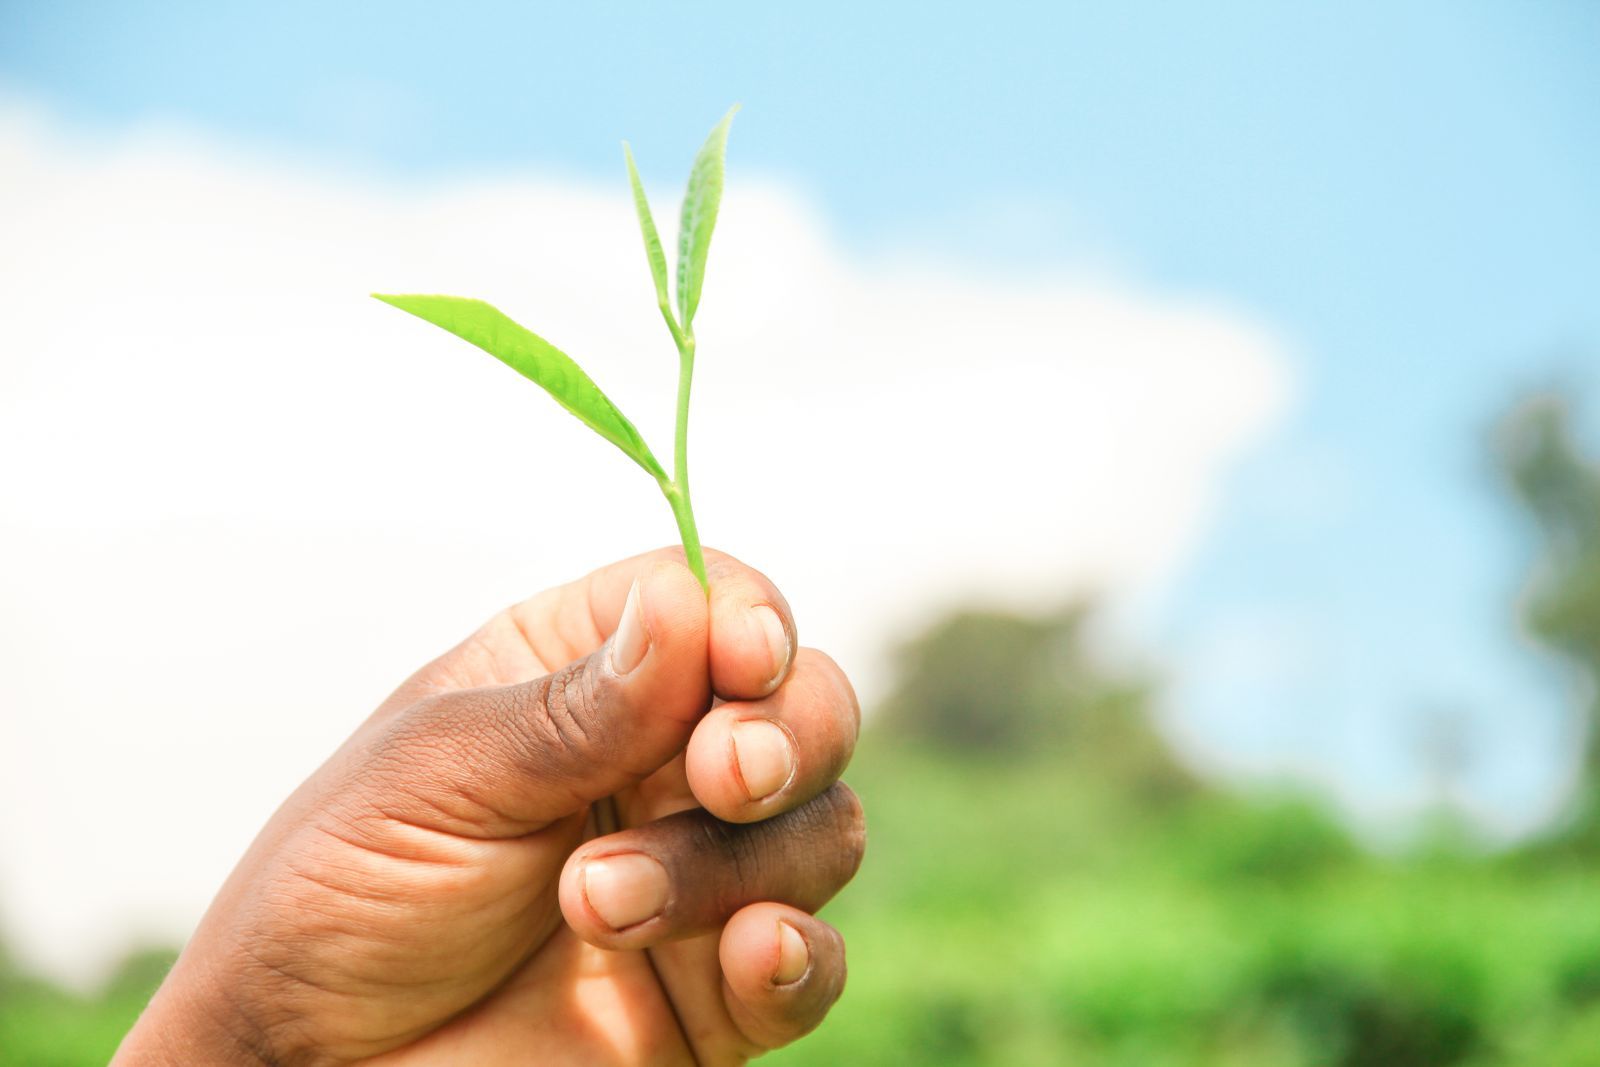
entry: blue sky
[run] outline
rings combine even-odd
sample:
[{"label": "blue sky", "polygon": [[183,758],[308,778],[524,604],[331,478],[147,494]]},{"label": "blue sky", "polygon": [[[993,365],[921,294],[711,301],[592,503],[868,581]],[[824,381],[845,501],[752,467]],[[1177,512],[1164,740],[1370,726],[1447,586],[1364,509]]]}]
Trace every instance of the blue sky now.
[{"label": "blue sky", "polygon": [[863,251],[910,246],[1007,270],[1092,267],[1233,304],[1272,324],[1295,345],[1300,397],[1284,428],[1237,471],[1205,542],[1156,616],[1167,647],[1205,655],[1197,639],[1224,617],[1300,627],[1317,653],[1267,678],[1201,672],[1186,695],[1225,748],[1303,748],[1398,781],[1397,750],[1418,707],[1456,706],[1483,722],[1483,745],[1503,754],[1482,771],[1485,802],[1527,810],[1548,782],[1561,694],[1509,632],[1508,608],[1527,556],[1523,533],[1487,478],[1486,428],[1515,391],[1560,377],[1587,386],[1600,337],[1600,9],[1588,4],[1098,5],[722,5],[318,4],[287,2],[254,11],[224,4],[8,4],[0,18],[0,86],[43,103],[89,132],[166,119],[404,183],[530,166],[615,180],[618,137],[629,136],[649,179],[674,185],[690,144],[733,99],[743,103],[736,164],[786,176],[815,194],[843,238]]}]

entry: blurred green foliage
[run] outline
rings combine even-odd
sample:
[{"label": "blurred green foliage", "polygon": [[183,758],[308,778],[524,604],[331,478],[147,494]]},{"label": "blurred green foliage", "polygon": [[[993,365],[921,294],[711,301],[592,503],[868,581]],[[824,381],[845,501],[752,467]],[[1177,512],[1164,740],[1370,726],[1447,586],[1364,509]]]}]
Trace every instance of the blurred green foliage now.
[{"label": "blurred green foliage", "polygon": [[176,958],[176,952],[162,949],[138,951],[128,956],[108,982],[94,995],[78,995],[24,974],[0,949],[0,1067],[83,1067],[104,1065]]},{"label": "blurred green foliage", "polygon": [[1060,773],[1049,759],[1022,758],[1006,766],[975,764],[874,737],[860,753],[852,779],[873,818],[868,859],[856,884],[827,911],[851,944],[850,992],[815,1037],[773,1057],[783,1064],[1021,1064],[1417,1067],[1600,1063],[1600,918],[1594,875],[1581,864],[1439,852],[1404,858],[1378,858],[1358,849],[1318,806],[1293,796],[1207,794],[1166,812]]},{"label": "blurred green foliage", "polygon": [[1533,519],[1540,537],[1536,563],[1521,605],[1521,621],[1531,635],[1562,655],[1584,678],[1588,695],[1583,717],[1585,764],[1572,814],[1558,844],[1591,852],[1600,851],[1600,465],[1583,455],[1574,437],[1567,401],[1557,393],[1535,397],[1517,406],[1501,425],[1497,437],[1499,463],[1523,508]]},{"label": "blurred green foliage", "polygon": [[963,611],[953,615],[897,650],[896,685],[875,717],[875,733],[900,743],[919,744],[962,760],[1006,764],[1020,756],[1048,754],[1060,774],[1096,779],[1115,793],[1134,793],[1147,802],[1166,805],[1191,797],[1199,786],[1192,774],[1177,761],[1146,713],[1155,687],[1142,672],[1107,667],[1093,655],[1089,632],[1090,613],[1086,605],[1074,604],[1040,619],[999,612]]},{"label": "blurred green foliage", "polygon": [[[870,810],[870,852],[858,880],[826,913],[850,941],[850,992],[817,1034],[767,1061],[793,1065],[974,1065],[1065,1064],[1105,1067],[1600,1067],[1600,878],[1594,870],[1600,741],[1592,741],[1573,817],[1547,839],[1498,856],[1479,853],[1449,814],[1427,823],[1437,831],[1405,856],[1378,856],[1358,846],[1318,802],[1286,792],[1235,792],[1199,779],[1174,758],[1150,719],[1155,684],[1145,672],[1109,665],[1095,653],[1090,614],[1081,604],[1041,618],[971,611],[943,620],[900,650],[898,684],[872,721],[849,776]],[[1600,472],[1574,445],[1563,406],[1548,400],[1523,405],[1500,429],[1501,468],[1541,532],[1540,558],[1525,606],[1528,631],[1600,681]],[[139,954],[98,997],[78,997],[22,975],[0,954],[0,1066],[65,1067],[103,1063],[171,961],[165,954]]]}]

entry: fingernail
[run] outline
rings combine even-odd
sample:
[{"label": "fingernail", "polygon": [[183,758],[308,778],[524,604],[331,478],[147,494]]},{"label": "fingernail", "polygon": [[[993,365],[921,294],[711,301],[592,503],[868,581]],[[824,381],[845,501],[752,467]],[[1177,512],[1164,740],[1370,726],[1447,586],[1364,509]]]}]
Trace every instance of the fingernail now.
[{"label": "fingernail", "polygon": [[775,687],[788,668],[791,656],[790,640],[781,618],[775,609],[768,605],[757,605],[752,611],[765,637],[773,665],[773,669],[768,682],[768,687]]},{"label": "fingernail", "polygon": [[788,735],[782,728],[769,721],[756,719],[736,722],[731,729],[735,760],[749,799],[753,802],[762,800],[774,794],[788,782],[794,767],[794,759]]},{"label": "fingernail", "polygon": [[665,869],[652,857],[638,853],[627,853],[589,861],[583,868],[583,891],[590,908],[614,931],[619,931],[650,919],[663,911],[667,901],[668,881]]},{"label": "fingernail", "polygon": [[797,928],[781,919],[778,923],[778,964],[773,980],[775,985],[786,985],[796,981],[804,975],[809,965],[810,959],[809,948],[803,936]]},{"label": "fingernail", "polygon": [[649,636],[643,622],[639,604],[640,594],[639,582],[636,578],[630,589],[612,642],[611,657],[613,670],[619,675],[626,675],[639,666],[648,650]]}]

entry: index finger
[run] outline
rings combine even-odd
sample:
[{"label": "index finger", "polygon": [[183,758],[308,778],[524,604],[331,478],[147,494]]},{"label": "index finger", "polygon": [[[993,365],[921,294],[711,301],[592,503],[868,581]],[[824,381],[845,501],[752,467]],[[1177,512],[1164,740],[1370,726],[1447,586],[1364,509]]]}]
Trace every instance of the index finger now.
[{"label": "index finger", "polygon": [[709,656],[713,692],[725,701],[756,699],[773,693],[789,674],[798,647],[796,626],[788,602],[765,574],[721,552],[707,552],[710,608]]},{"label": "index finger", "polygon": [[[755,699],[773,692],[788,674],[798,644],[795,624],[787,601],[767,576],[732,556],[713,549],[704,550],[709,584],[710,624],[708,651],[713,692],[724,700]],[[682,548],[674,545],[607,565],[576,581],[557,587],[512,607],[508,613],[531,643],[537,641],[539,657],[552,667],[588,654],[610,637],[634,579],[655,561],[685,559]]]}]

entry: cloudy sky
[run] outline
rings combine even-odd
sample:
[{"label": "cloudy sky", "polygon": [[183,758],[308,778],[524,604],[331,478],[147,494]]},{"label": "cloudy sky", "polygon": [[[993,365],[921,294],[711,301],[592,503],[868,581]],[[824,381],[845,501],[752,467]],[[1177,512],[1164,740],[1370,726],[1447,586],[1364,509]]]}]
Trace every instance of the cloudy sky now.
[{"label": "cloudy sky", "polygon": [[662,452],[670,428],[671,352],[654,316],[616,149],[628,137],[664,217],[703,131],[737,99],[728,202],[708,275],[695,429],[697,497],[705,536],[770,570],[795,602],[807,640],[838,652],[872,693],[888,642],[943,606],[974,596],[1027,605],[1096,589],[1116,607],[1123,640],[1168,665],[1175,730],[1199,757],[1246,772],[1308,775],[1373,821],[1418,799],[1407,745],[1430,708],[1458,708],[1480,731],[1474,803],[1504,833],[1534,824],[1558,794],[1563,690],[1508,627],[1526,544],[1485,473],[1484,430],[1519,388],[1591,378],[1600,325],[1600,112],[1600,17],[1585,7],[1358,6],[1292,18],[1239,8],[988,9],[983,18],[931,5],[657,14],[621,4],[559,10],[284,4],[251,18],[211,5],[8,5],[0,41],[0,481],[0,635],[0,923],[30,955],[69,973],[136,937],[178,937],[269,809],[400,676],[505,601],[674,534],[654,487],[505,368],[361,295],[374,289],[460,292],[493,300],[581,358]]}]

